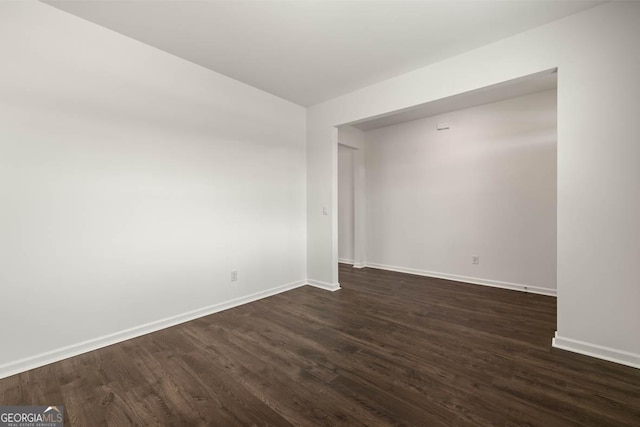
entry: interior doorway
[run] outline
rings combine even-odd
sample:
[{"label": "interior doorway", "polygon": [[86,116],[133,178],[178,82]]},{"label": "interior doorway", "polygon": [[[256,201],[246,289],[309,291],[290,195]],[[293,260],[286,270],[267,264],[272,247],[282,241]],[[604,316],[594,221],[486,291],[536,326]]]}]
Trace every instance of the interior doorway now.
[{"label": "interior doorway", "polygon": [[353,265],[354,261],[354,175],[353,148],[339,144],[338,149],[338,224],[339,262]]},{"label": "interior doorway", "polygon": [[556,213],[557,75],[553,69],[534,75],[395,112],[338,126],[338,258],[339,262],[556,296]]}]

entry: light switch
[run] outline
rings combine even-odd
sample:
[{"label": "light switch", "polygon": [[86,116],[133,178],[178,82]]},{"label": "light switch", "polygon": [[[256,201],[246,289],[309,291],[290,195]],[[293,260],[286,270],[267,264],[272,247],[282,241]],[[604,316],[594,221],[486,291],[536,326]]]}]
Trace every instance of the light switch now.
[{"label": "light switch", "polygon": [[326,216],[327,215],[329,215],[328,209],[327,207],[323,207],[322,212],[322,214]]}]

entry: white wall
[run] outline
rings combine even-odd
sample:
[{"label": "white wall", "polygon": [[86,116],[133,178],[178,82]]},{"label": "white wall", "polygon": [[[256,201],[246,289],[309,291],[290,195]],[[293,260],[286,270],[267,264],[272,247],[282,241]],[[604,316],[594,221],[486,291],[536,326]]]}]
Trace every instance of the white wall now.
[{"label": "white wall", "polygon": [[339,248],[338,255],[341,262],[353,263],[354,257],[354,166],[353,149],[340,145],[338,148],[338,214]]},{"label": "white wall", "polygon": [[[0,4],[0,280],[2,307],[0,311],[0,376],[49,360],[47,356],[68,354],[79,343],[116,333],[191,311],[268,292],[279,286],[304,284],[306,265],[305,109],[41,3],[7,2]],[[239,282],[230,284],[230,270],[239,270]],[[48,353],[66,346],[73,347],[59,353]]]},{"label": "white wall", "polygon": [[[373,130],[366,132],[367,210],[368,237],[367,242],[367,264],[494,284],[528,289],[553,294],[556,286],[556,91],[552,90]],[[438,122],[451,122],[450,130],[436,130]],[[472,264],[473,255],[480,256],[480,264]]]},{"label": "white wall", "polygon": [[[558,269],[557,280],[558,302],[558,330],[554,345],[640,367],[640,337],[635,326],[640,324],[640,262],[640,143],[640,86],[640,53],[636,45],[640,37],[640,2],[609,2],[602,5],[480,48],[314,106],[308,109],[307,135],[308,207],[308,276],[317,281],[337,282],[337,226],[333,219],[337,214],[337,133],[334,127],[558,67]],[[317,206],[329,206],[334,217],[320,216]]]}]

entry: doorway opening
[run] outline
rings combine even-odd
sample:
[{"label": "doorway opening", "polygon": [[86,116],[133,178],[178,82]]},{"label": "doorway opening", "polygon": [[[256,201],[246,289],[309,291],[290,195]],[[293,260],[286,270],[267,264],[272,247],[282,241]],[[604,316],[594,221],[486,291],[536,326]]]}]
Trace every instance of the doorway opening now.
[{"label": "doorway opening", "polygon": [[370,267],[556,296],[557,138],[557,75],[554,69],[481,89],[394,112],[338,126],[338,259],[358,267]]},{"label": "doorway opening", "polygon": [[355,148],[350,147],[339,143],[338,148],[338,245],[339,263],[354,265],[354,152]]}]

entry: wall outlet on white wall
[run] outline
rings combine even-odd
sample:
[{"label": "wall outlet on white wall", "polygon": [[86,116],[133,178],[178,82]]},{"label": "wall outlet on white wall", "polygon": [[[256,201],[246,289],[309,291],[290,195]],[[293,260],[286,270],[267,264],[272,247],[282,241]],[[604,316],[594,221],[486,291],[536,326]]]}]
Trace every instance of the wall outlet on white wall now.
[{"label": "wall outlet on white wall", "polygon": [[472,264],[479,264],[480,260],[480,257],[476,255],[475,255],[473,256],[472,257]]},{"label": "wall outlet on white wall", "polygon": [[231,281],[234,282],[238,281],[238,272],[237,270],[233,270],[232,272],[231,270]]}]

